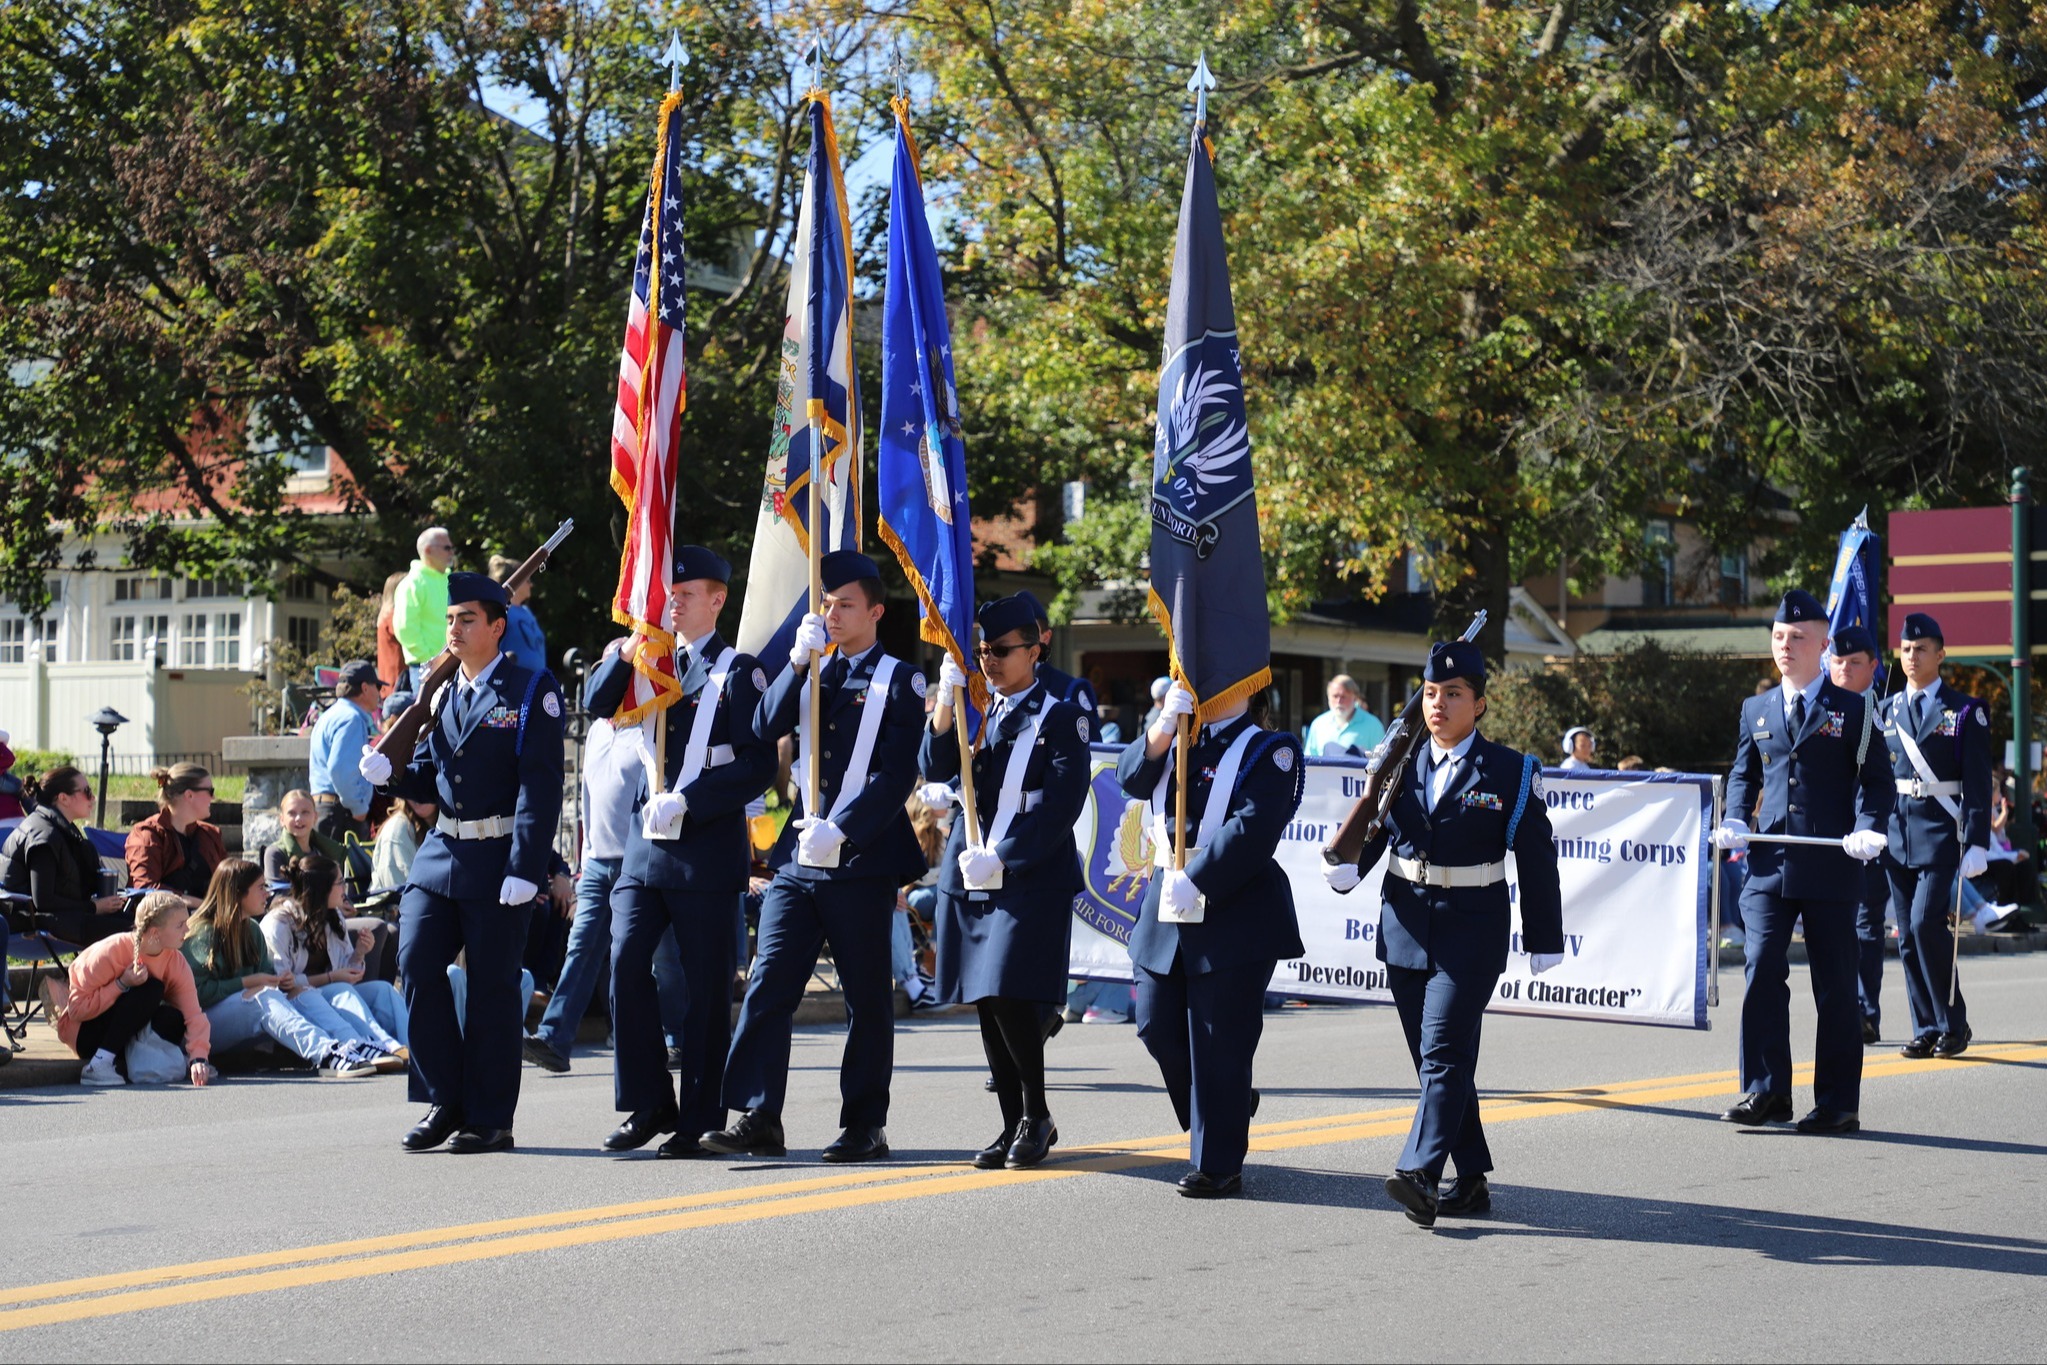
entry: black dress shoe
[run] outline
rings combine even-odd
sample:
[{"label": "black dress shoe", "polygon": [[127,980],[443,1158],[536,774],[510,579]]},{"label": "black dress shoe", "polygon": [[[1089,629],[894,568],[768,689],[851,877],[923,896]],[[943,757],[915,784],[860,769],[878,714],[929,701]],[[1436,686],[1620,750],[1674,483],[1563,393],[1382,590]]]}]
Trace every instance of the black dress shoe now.
[{"label": "black dress shoe", "polygon": [[1440,1193],[1437,1203],[1437,1212],[1443,1216],[1467,1217],[1488,1214],[1491,1210],[1489,1184],[1484,1173],[1470,1177],[1459,1177]]},{"label": "black dress shoe", "polygon": [[676,1132],[679,1122],[679,1112],[671,1105],[659,1109],[636,1111],[608,1135],[601,1143],[603,1150],[617,1152],[635,1150],[645,1145],[659,1134]]},{"label": "black dress shoe", "polygon": [[529,1033],[524,1036],[522,1051],[525,1060],[549,1072],[558,1074],[570,1071],[570,1061],[538,1036]]},{"label": "black dress shoe", "polygon": [[976,1169],[1002,1169],[1022,1124],[1005,1127],[995,1140],[975,1154],[971,1163]]},{"label": "black dress shoe", "polygon": [[1966,1051],[1973,1037],[1973,1030],[1964,1029],[1958,1032],[1949,1032],[1941,1034],[1933,1049],[1934,1055],[1945,1058],[1957,1057]]},{"label": "black dress shoe", "polygon": [[710,1152],[726,1155],[786,1156],[786,1149],[783,1128],[778,1116],[761,1110],[748,1110],[725,1129],[701,1135],[700,1144]]},{"label": "black dress shoe", "polygon": [[1240,1195],[1242,1191],[1242,1175],[1238,1173],[1218,1178],[1194,1169],[1177,1183],[1178,1193],[1184,1197],[1207,1199],[1225,1198]]},{"label": "black dress shoe", "polygon": [[655,1157],[659,1159],[688,1159],[706,1156],[711,1154],[696,1136],[678,1133],[655,1148]]},{"label": "black dress shoe", "polygon": [[1020,1126],[1004,1163],[1007,1169],[1021,1169],[1037,1165],[1044,1160],[1058,1140],[1058,1132],[1051,1118],[1026,1119]]},{"label": "black dress shoe", "polygon": [[855,1127],[847,1129],[819,1154],[825,1162],[838,1164],[855,1163],[887,1159],[890,1154],[884,1127]]},{"label": "black dress shoe", "polygon": [[421,1121],[407,1133],[402,1142],[404,1150],[417,1152],[429,1150],[443,1143],[462,1126],[461,1115],[447,1106],[431,1106]]},{"label": "black dress shoe", "polygon": [[985,1078],[983,1084],[984,1091],[992,1094],[996,1091],[996,1083],[992,1075]]},{"label": "black dress shoe", "polygon": [[1811,1134],[1845,1134],[1860,1131],[1859,1117],[1856,1113],[1836,1111],[1816,1107],[1796,1124],[1797,1132]]},{"label": "black dress shoe", "polygon": [[1048,1042],[1062,1031],[1065,1023],[1063,1013],[1055,1008],[1042,1024],[1042,1041]]},{"label": "black dress shoe", "polygon": [[1900,1048],[1901,1055],[1907,1058],[1922,1059],[1932,1056],[1943,1035],[1936,1033],[1927,1033],[1915,1037]]},{"label": "black dress shoe", "polygon": [[509,1129],[465,1128],[456,1133],[449,1143],[448,1149],[451,1154],[475,1154],[510,1151],[514,1148],[513,1132]]},{"label": "black dress shoe", "polygon": [[1789,1121],[1793,1114],[1792,1102],[1789,1095],[1756,1092],[1745,1095],[1719,1117],[1723,1121],[1751,1127],[1759,1127],[1773,1121]]},{"label": "black dress shoe", "polygon": [[1862,1039],[1865,1045],[1872,1045],[1880,1042],[1880,1032],[1877,1024],[1865,1018],[1862,1025]]},{"label": "black dress shoe", "polygon": [[1439,1210],[1439,1202],[1434,1185],[1425,1172],[1397,1170],[1383,1182],[1388,1195],[1403,1208],[1409,1220],[1425,1228],[1434,1226]]}]

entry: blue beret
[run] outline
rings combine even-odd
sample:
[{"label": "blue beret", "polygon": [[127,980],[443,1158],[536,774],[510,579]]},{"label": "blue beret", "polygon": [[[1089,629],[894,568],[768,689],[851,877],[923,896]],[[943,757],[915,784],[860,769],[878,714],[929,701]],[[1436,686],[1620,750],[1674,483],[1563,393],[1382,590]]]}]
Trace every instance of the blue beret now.
[{"label": "blue beret", "polygon": [[493,602],[501,606],[510,606],[510,596],[505,587],[485,574],[463,571],[449,573],[448,582],[448,599],[450,606],[473,602]]},{"label": "blue beret", "polygon": [[702,546],[684,545],[675,550],[674,581],[678,583],[695,580],[710,580],[729,585],[731,572],[730,565],[724,558]]},{"label": "blue beret", "polygon": [[1901,640],[1907,641],[1925,639],[1932,639],[1944,647],[1944,634],[1938,622],[1928,614],[1915,612],[1907,615],[1904,619],[1901,630]]},{"label": "blue beret", "polygon": [[856,551],[836,551],[822,556],[820,567],[822,588],[827,592],[833,592],[849,583],[864,579],[879,579],[880,571],[874,560]]},{"label": "blue beret", "polygon": [[1875,660],[1881,653],[1868,629],[1859,626],[1846,626],[1833,633],[1831,652],[1838,658],[1857,653],[1865,653]]},{"label": "blue beret", "polygon": [[1439,683],[1460,679],[1471,682],[1476,690],[1483,691],[1486,678],[1486,664],[1482,651],[1476,642],[1455,641],[1435,644],[1423,670],[1424,681]]},{"label": "blue beret", "polygon": [[1786,623],[1825,622],[1827,618],[1824,608],[1812,594],[1801,589],[1792,589],[1784,595],[1774,618],[1774,623]]},{"label": "blue beret", "polygon": [[1028,589],[1016,593],[1014,599],[1026,605],[1031,613],[1033,621],[1049,624],[1049,614],[1043,604]]},{"label": "blue beret", "polygon": [[1036,603],[1028,594],[1019,593],[1013,596],[996,599],[985,604],[978,610],[977,619],[985,640],[993,641],[1016,630],[1028,628],[1035,629],[1038,618],[1035,611]]}]

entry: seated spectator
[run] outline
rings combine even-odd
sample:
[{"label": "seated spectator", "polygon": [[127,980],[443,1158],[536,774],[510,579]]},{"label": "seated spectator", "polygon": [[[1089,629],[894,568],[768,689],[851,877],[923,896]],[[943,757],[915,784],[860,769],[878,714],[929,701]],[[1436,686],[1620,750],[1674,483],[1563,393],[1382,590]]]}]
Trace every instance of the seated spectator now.
[{"label": "seated spectator", "polygon": [[409,871],[421,842],[434,825],[438,809],[433,803],[394,798],[391,811],[378,831],[373,852],[369,894],[375,897],[402,890],[409,880]]},{"label": "seated spectator", "polygon": [[46,773],[36,787],[37,809],[27,816],[0,847],[0,883],[9,891],[29,897],[37,914],[48,918],[48,927],[58,939],[82,946],[135,928],[127,898],[117,894],[97,895],[102,867],[97,853],[79,826],[93,810],[94,792],[89,779],[79,769],[65,764]]},{"label": "seated spectator", "polygon": [[[228,858],[216,869],[207,895],[191,921],[182,949],[194,977],[197,997],[209,1023],[213,1045],[224,1051],[266,1034],[331,1078],[357,1078],[375,1075],[382,1054],[361,1043],[337,1038],[296,1007],[285,988],[299,983],[279,972],[255,918],[261,914],[268,895],[260,867],[242,858]],[[317,994],[300,988],[299,999],[325,1004]]]},{"label": "seated spectator", "polygon": [[295,1006],[341,1040],[370,1043],[392,1057],[407,1058],[408,1013],[402,998],[389,983],[366,979],[362,956],[371,944],[369,930],[348,931],[341,914],[346,899],[338,865],[327,857],[315,854],[295,859],[289,868],[290,893],[274,902],[260,924],[279,972],[298,978],[306,994],[317,996],[333,1009],[322,1015],[317,1004],[287,990]]},{"label": "seated spectator", "polygon": [[1168,677],[1160,677],[1153,680],[1149,690],[1151,705],[1144,715],[1139,727],[1140,732],[1149,730],[1156,721],[1160,712],[1162,700],[1171,687],[1172,679]]},{"label": "seated spectator", "polygon": [[26,785],[20,776],[12,771],[16,762],[16,755],[9,745],[11,735],[6,731],[0,729],[0,820],[23,817],[27,812]]},{"label": "seated spectator", "polygon": [[[317,804],[308,792],[296,789],[287,793],[278,807],[282,826],[278,840],[265,850],[263,868],[265,881],[275,890],[288,883],[288,869],[293,859],[314,854],[326,857],[345,869],[362,863],[358,889],[367,890],[361,883],[373,880],[373,867],[366,852],[355,851],[317,828]],[[389,980],[394,973],[385,973],[386,946],[392,930],[389,922],[372,916],[351,916],[344,921],[351,934],[370,933],[371,943],[363,956],[367,975],[371,980]],[[395,969],[395,953],[391,964]]]},{"label": "seated spectator", "polygon": [[1596,737],[1588,727],[1574,726],[1566,731],[1559,744],[1564,756],[1559,766],[1565,770],[1593,770],[1596,765],[1592,762],[1596,747]]},{"label": "seated spectator", "polygon": [[1625,772],[1639,771],[1646,768],[1646,762],[1640,755],[1630,754],[1620,759],[1616,766],[1616,771]]},{"label": "seated spectator", "polygon": [[931,924],[937,901],[938,862],[943,854],[948,832],[938,816],[941,809],[950,810],[949,798],[942,807],[927,802],[921,794],[913,793],[907,803],[910,822],[927,865],[923,877],[899,891],[892,931],[892,974],[903,988],[913,1009],[931,1008],[940,1002],[934,984],[923,974],[916,961],[909,915],[913,911],[927,927]]},{"label": "seated spectator", "polygon": [[1312,757],[1331,757],[1340,755],[1361,756],[1369,754],[1384,738],[1385,728],[1382,722],[1361,704],[1361,692],[1354,678],[1340,673],[1329,682],[1326,693],[1330,709],[1310,723],[1305,732],[1305,750]]},{"label": "seated spectator", "polygon": [[210,1025],[199,1005],[191,969],[180,950],[189,914],[180,894],[160,890],[142,898],[136,910],[134,932],[100,940],[82,951],[71,963],[65,1007],[56,1022],[60,1040],[86,1061],[80,1083],[99,1086],[128,1084],[126,1052],[129,1043],[146,1027],[185,1052],[191,1084],[204,1087],[215,1075],[209,1061]]},{"label": "seated spectator", "polygon": [[183,897],[188,910],[197,908],[208,888],[213,870],[228,856],[219,828],[207,821],[215,789],[210,773],[198,764],[182,763],[150,773],[158,788],[159,812],[136,823],[128,834],[125,852],[132,887],[172,891]]},{"label": "seated spectator", "polygon": [[1098,729],[1095,738],[1097,742],[1108,744],[1119,744],[1123,742],[1122,728],[1117,718],[1118,708],[1104,701],[1097,708]]}]

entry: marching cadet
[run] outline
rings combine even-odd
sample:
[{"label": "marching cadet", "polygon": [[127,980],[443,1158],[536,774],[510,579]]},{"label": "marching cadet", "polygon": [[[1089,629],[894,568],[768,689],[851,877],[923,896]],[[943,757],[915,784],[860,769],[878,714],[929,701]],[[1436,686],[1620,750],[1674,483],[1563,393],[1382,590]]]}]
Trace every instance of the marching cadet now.
[{"label": "marching cadet", "polygon": [[[602,1142],[606,1151],[633,1151],[663,1132],[676,1135],[656,1148],[657,1158],[701,1156],[700,1135],[724,1126],[722,1087],[731,1031],[730,995],[738,951],[734,907],[747,887],[751,855],[744,810],[775,774],[776,748],[753,731],[754,714],[767,680],[757,660],[730,647],[716,630],[731,573],[728,562],[705,547],[683,546],[675,553],[674,580],[667,588],[666,625],[675,637],[675,662],[683,697],[668,711],[664,776],[653,784],[654,747],[643,727],[632,734],[643,750],[640,781],[619,881],[613,891],[611,972],[615,1059],[615,1108],[629,1117]],[[686,1020],[677,1042],[682,1064],[671,1088],[653,959],[663,934],[673,929],[689,997]],[[602,716],[616,711],[635,673],[631,659],[613,655],[591,677],[591,710]]]},{"label": "marching cadet", "polygon": [[[1884,958],[1885,922],[1891,893],[1883,859],[1864,864],[1855,921],[1858,955],[1858,1003],[1861,1011],[1863,1040],[1866,1045],[1880,1041],[1880,1000]],[[1878,660],[1878,649],[1871,634],[1861,626],[1846,626],[1834,633],[1827,656],[1829,677],[1837,687],[1861,694],[1874,705],[1882,705],[1872,692]]]},{"label": "marching cadet", "polygon": [[[1487,665],[1476,642],[1437,643],[1424,667],[1422,712],[1430,743],[1417,748],[1385,821],[1356,864],[1337,864],[1324,870],[1330,887],[1344,894],[1387,852],[1376,952],[1383,963],[1419,1081],[1420,1099],[1405,1147],[1384,1187],[1412,1222],[1431,1228],[1439,1217],[1489,1213],[1492,1159],[1482,1126],[1475,1084],[1482,1020],[1512,947],[1512,905],[1506,877],[1506,856],[1515,855],[1524,950],[1536,975],[1561,964],[1564,947],[1557,856],[1536,758],[1484,738],[1477,729],[1486,707]],[[1438,1189],[1447,1163],[1458,1175],[1448,1189]]]},{"label": "marching cadet", "polygon": [[[904,807],[915,782],[926,685],[921,673],[877,647],[876,630],[884,609],[878,567],[865,555],[842,550],[822,557],[823,615],[807,614],[799,626],[787,669],[770,685],[758,704],[753,728],[769,744],[792,732],[798,736],[797,779],[801,789],[807,751],[816,744],[821,814],[800,804],[770,859],[777,872],[761,904],[756,957],[726,1066],[724,1105],[744,1112],[728,1129],[704,1133],[701,1145],[720,1154],[785,1155],[781,1114],[786,1093],[793,1017],[822,945],[829,945],[846,1003],[849,1027],[841,1074],[843,1134],[821,1152],[827,1162],[884,1160],[893,1052],[891,916],[897,888],[927,870]],[[829,643],[835,651],[821,666],[823,734],[809,735],[810,660]]]},{"label": "marching cadet", "polygon": [[[1037,671],[1044,647],[1031,605],[1018,595],[987,603],[979,611],[981,667],[995,695],[972,766],[978,818],[986,823],[981,844],[971,846],[964,818],[955,819],[939,872],[936,915],[938,993],[943,1004],[974,1003],[1003,1121],[1001,1134],[973,1158],[976,1168],[1023,1168],[1041,1163],[1059,1138],[1046,1101],[1042,1006],[1057,1006],[1065,994],[1073,900],[1083,883],[1074,827],[1085,805],[1089,785],[1091,716],[1073,703],[1055,698]],[[941,667],[939,699],[923,739],[919,766],[931,782],[947,783],[961,774],[951,690],[967,680],[948,654]]]},{"label": "marching cadet", "polygon": [[1181,1126],[1190,1131],[1193,1168],[1177,1185],[1184,1197],[1215,1198],[1240,1194],[1249,1123],[1258,1105],[1251,1074],[1263,1023],[1262,998],[1279,961],[1303,954],[1289,881],[1273,855],[1302,798],[1305,771],[1298,737],[1258,726],[1242,702],[1202,729],[1190,752],[1188,855],[1183,869],[1174,869],[1174,812],[1181,775],[1173,763],[1177,717],[1194,715],[1197,699],[1178,681],[1168,691],[1153,727],[1126,746],[1116,767],[1120,786],[1130,798],[1149,801],[1156,862],[1129,945],[1137,980],[1136,1014],[1139,1036],[1156,1061]]},{"label": "marching cadet", "polygon": [[[1794,924],[1802,918],[1817,1012],[1813,1110],[1796,1124],[1800,1132],[1831,1134],[1858,1130],[1862,1048],[1858,1015],[1855,907],[1863,864],[1882,855],[1895,791],[1883,744],[1874,738],[1874,708],[1863,696],[1832,684],[1821,666],[1829,631],[1825,611],[1811,594],[1794,589],[1783,597],[1772,627],[1772,654],[1783,684],[1744,702],[1723,820],[1712,838],[1721,849],[1748,848],[1749,876],[1740,898],[1747,957],[1740,1046],[1742,1098],[1720,1117],[1751,1128],[1792,1117],[1788,948]],[[1751,811],[1760,834],[1839,840],[1839,848],[1761,841],[1749,847]]]},{"label": "marching cadet", "polygon": [[[1879,715],[1898,798],[1889,820],[1886,868],[1913,1033],[1901,1050],[1907,1057],[1958,1056],[1967,1049],[1972,1036],[1959,983],[1954,980],[1959,878],[1971,878],[1987,871],[1992,797],[1989,714],[1981,702],[1949,686],[1939,675],[1945,655],[1943,630],[1932,616],[1912,612],[1902,622],[1899,656],[1907,687],[1884,701]],[[1985,906],[1978,917],[1994,918],[1996,912]]]},{"label": "marching cadet", "polygon": [[[520,1077],[524,1013],[520,983],[530,907],[547,878],[562,799],[563,715],[559,688],[549,672],[525,670],[501,652],[509,597],[502,586],[483,574],[456,572],[448,578],[447,644],[460,669],[431,699],[434,715],[405,770],[394,774],[391,761],[372,749],[358,763],[363,777],[403,798],[438,805],[438,823],[419,847],[400,906],[400,967],[410,1019],[411,1097],[431,1106],[402,1142],[407,1151],[425,1151],[448,1141],[451,1153],[511,1151]],[[468,980],[466,1018],[458,1018],[447,968],[466,953]]]}]

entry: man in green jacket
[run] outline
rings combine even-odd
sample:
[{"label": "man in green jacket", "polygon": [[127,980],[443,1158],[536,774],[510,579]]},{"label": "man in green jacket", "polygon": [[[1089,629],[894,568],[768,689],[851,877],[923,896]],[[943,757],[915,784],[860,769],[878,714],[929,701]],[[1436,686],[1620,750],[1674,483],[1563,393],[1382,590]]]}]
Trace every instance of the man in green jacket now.
[{"label": "man in green jacket", "polygon": [[406,675],[395,691],[415,696],[424,669],[446,646],[446,616],[448,608],[448,575],[455,558],[455,548],[448,530],[437,526],[424,529],[416,540],[417,557],[398,586],[393,614],[393,629],[406,664]]}]

